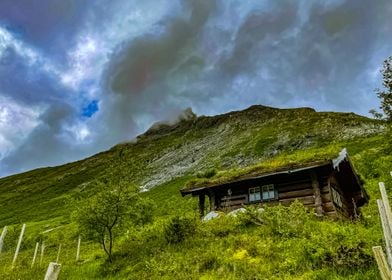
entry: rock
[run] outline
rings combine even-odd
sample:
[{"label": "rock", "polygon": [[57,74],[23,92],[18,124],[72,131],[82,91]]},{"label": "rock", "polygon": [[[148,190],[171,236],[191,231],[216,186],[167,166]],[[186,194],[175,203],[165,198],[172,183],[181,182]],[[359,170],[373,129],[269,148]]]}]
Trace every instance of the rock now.
[{"label": "rock", "polygon": [[207,221],[211,220],[220,216],[220,213],[219,213],[215,211],[211,211],[202,218],[203,221]]}]

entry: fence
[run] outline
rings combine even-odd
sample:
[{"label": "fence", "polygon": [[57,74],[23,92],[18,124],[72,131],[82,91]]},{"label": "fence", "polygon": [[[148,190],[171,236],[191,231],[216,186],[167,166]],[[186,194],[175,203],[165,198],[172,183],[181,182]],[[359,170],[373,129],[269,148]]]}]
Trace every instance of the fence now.
[{"label": "fence", "polygon": [[[381,246],[375,246],[372,248],[380,273],[382,280],[392,280],[392,214],[390,205],[388,197],[385,186],[384,182],[379,182],[379,187],[381,195],[381,199],[377,199],[377,203],[385,242],[385,246],[386,256]],[[391,177],[392,176],[392,172],[390,172]]]},{"label": "fence", "polygon": [[[50,262],[45,275],[45,280],[56,280],[60,272],[61,266],[59,262],[61,253],[62,244],[60,243],[58,247],[56,262]],[[23,240],[24,235],[26,228],[26,224],[23,224],[19,236],[16,246],[15,252],[10,265],[12,270],[17,269],[15,267],[17,263],[19,253]],[[8,230],[8,226],[4,226],[0,236],[0,257],[1,257],[4,241],[6,238]],[[35,267],[37,256],[40,248],[40,242],[36,242],[34,251],[31,263],[31,268]],[[42,241],[39,260],[39,264],[41,267],[43,260],[46,246],[45,241]],[[78,236],[77,247],[75,251],[76,255],[76,261],[77,263],[80,259],[81,236]]]}]

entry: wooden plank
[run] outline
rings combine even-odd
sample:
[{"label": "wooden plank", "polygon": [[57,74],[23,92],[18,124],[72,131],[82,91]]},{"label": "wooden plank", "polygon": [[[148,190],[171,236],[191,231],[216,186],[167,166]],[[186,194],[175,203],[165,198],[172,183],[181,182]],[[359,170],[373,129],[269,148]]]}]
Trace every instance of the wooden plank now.
[{"label": "wooden plank", "polygon": [[230,207],[236,205],[240,205],[247,204],[245,200],[236,200],[234,201],[226,201],[223,205],[227,207]]},{"label": "wooden plank", "polygon": [[290,185],[283,187],[279,185],[277,185],[277,188],[279,192],[285,192],[299,190],[307,189],[311,189],[312,187],[312,186],[310,182],[305,184],[297,184],[293,183]]},{"label": "wooden plank", "polygon": [[210,211],[214,211],[215,209],[215,195],[214,193],[210,193],[209,195],[209,199]]},{"label": "wooden plank", "polygon": [[36,256],[37,256],[39,246],[39,242],[36,242],[36,246],[34,251],[33,260],[32,258],[31,268],[33,268],[36,260]]},{"label": "wooden plank", "polygon": [[61,265],[60,264],[51,262],[48,267],[47,272],[46,272],[44,280],[57,280],[61,269]]},{"label": "wooden plank", "polygon": [[321,193],[329,193],[330,191],[329,185],[325,185],[327,186],[322,186],[321,191]]},{"label": "wooden plank", "polygon": [[336,211],[334,210],[336,210],[334,205],[333,202],[325,202],[327,203],[323,203],[323,207],[326,212]]},{"label": "wooden plank", "polygon": [[292,198],[296,198],[306,196],[313,195],[313,190],[309,188],[308,189],[298,190],[286,192],[279,192],[278,197],[279,195],[279,199]]},{"label": "wooden plank", "polygon": [[306,183],[310,183],[310,182],[309,178],[302,176],[301,177],[293,178],[292,177],[288,178],[285,180],[281,180],[277,182],[277,185],[282,186],[282,187],[292,185],[293,183],[300,184]]},{"label": "wooden plank", "polygon": [[1,254],[4,242],[5,237],[7,233],[8,227],[9,226],[4,226],[4,227],[1,234],[0,239],[0,252]]},{"label": "wooden plank", "polygon": [[245,199],[247,198],[247,194],[242,194],[240,195],[231,196],[229,197],[230,196],[225,196],[220,199],[223,201],[230,200]]},{"label": "wooden plank", "polygon": [[320,188],[316,172],[312,171],[311,170],[310,174],[312,181],[312,185],[314,193],[315,200],[316,212],[318,216],[322,216],[324,211],[323,212],[322,204],[322,200],[321,195]]},{"label": "wooden plank", "polygon": [[392,249],[391,245],[392,239],[392,233],[388,224],[387,218],[385,210],[385,207],[382,200],[378,198],[377,203],[381,220],[382,227],[386,246],[386,252],[389,265],[391,265],[392,263]]},{"label": "wooden plank", "polygon": [[325,194],[321,194],[322,202],[325,203],[333,201],[331,199],[331,194],[329,193],[323,193]]},{"label": "wooden plank", "polygon": [[335,211],[329,211],[324,213],[326,214],[324,215],[331,216],[337,216],[337,212]]},{"label": "wooden plank", "polygon": [[390,280],[392,279],[392,275],[387,263],[384,252],[383,251],[381,247],[382,246],[374,246],[372,248],[379,270],[382,280]]},{"label": "wooden plank", "polygon": [[384,183],[383,182],[379,182],[379,186],[382,198],[383,205],[384,207],[387,220],[387,223],[389,227],[389,232],[391,232],[392,234],[392,215],[390,206]]},{"label": "wooden plank", "polygon": [[12,267],[14,267],[15,264],[19,253],[20,248],[22,241],[26,226],[26,224],[23,224],[20,235],[18,241],[14,256],[12,263]]}]

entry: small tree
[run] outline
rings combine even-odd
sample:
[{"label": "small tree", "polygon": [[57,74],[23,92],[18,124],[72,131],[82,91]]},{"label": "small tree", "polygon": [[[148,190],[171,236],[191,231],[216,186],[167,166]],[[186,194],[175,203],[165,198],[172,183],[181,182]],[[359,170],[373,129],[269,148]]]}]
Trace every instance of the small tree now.
[{"label": "small tree", "polygon": [[[376,93],[378,97],[381,101],[380,107],[379,107],[383,112],[385,116],[385,118],[388,122],[392,122],[392,56],[389,57],[389,58],[385,60],[383,64],[383,69],[382,67],[381,72],[383,76],[383,84],[384,90],[376,89]],[[374,116],[379,118],[381,115],[374,110],[371,110],[370,113],[372,113]]]},{"label": "small tree", "polygon": [[132,206],[138,199],[138,192],[136,188],[130,188],[120,185],[114,186],[110,184],[106,184],[98,183],[100,191],[95,195],[83,201],[81,205],[77,208],[73,214],[73,217],[79,226],[80,230],[90,237],[98,241],[107,255],[110,262],[112,262],[112,255],[115,235],[120,230],[122,225],[129,219]]}]

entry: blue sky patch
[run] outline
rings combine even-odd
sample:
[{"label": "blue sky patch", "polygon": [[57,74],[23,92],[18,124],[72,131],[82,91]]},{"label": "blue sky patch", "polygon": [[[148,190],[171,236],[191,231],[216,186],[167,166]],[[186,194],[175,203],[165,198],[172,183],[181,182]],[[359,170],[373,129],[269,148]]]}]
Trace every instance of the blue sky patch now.
[{"label": "blue sky patch", "polygon": [[93,100],[84,107],[83,106],[82,112],[82,116],[85,117],[89,118],[93,116],[99,109],[98,102],[97,100]]}]

